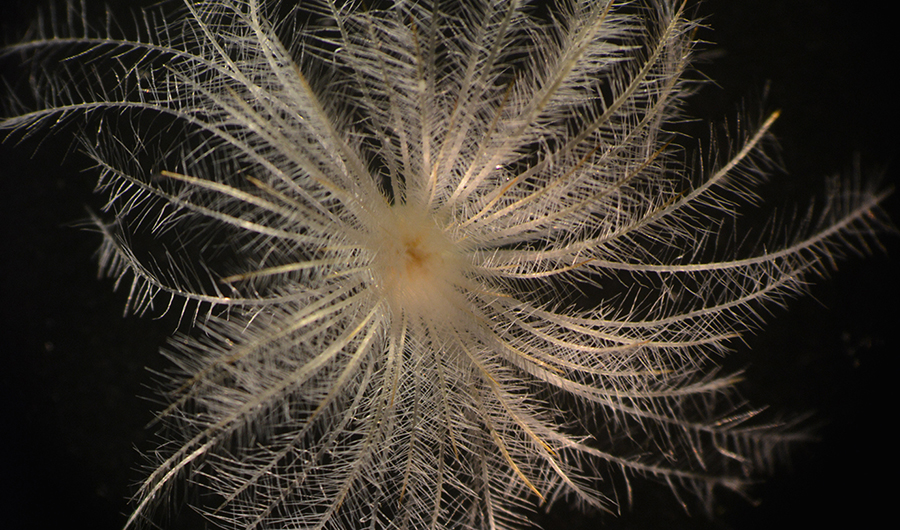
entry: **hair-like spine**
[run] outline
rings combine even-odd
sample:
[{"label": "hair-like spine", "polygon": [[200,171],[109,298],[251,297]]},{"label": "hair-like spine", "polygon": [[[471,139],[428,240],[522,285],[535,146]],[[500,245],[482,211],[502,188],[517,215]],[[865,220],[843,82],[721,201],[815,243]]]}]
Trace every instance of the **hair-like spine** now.
[{"label": "hair-like spine", "polygon": [[[522,498],[547,504],[564,495],[605,510],[614,503],[597,485],[609,473],[651,476],[708,500],[717,485],[738,490],[796,434],[778,426],[753,426],[751,412],[726,400],[736,376],[709,374],[709,356],[758,323],[758,308],[782,301],[847,249],[864,250],[884,221],[877,207],[885,193],[838,184],[801,225],[763,245],[729,244],[723,229],[739,204],[756,201],[751,188],[763,178],[769,163],[762,149],[776,115],[737,135],[726,156],[709,158],[704,171],[685,169],[667,127],[681,116],[695,27],[679,1],[636,6],[567,1],[550,17],[533,16],[524,2],[474,2],[395,3],[383,8],[323,1],[308,11],[282,12],[254,1],[186,3],[181,19],[149,19],[145,35],[134,41],[71,27],[54,29],[58,35],[9,46],[4,54],[29,56],[39,106],[3,120],[2,127],[18,138],[85,117],[100,132],[84,144],[99,166],[111,220],[94,219],[104,238],[100,263],[108,274],[131,282],[130,309],[142,313],[155,304],[193,315],[193,333],[175,338],[167,350],[180,371],[161,417],[180,444],[166,449],[139,493],[130,523],[138,524],[164,502],[174,482],[195,480],[219,497],[208,517],[234,527],[505,527],[523,522]],[[144,244],[149,237],[163,242],[163,252]]]}]

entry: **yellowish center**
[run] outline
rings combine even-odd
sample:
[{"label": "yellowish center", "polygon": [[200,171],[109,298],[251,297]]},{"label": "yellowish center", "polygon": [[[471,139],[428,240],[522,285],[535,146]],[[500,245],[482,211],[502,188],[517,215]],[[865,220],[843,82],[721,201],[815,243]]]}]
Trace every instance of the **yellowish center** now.
[{"label": "yellowish center", "polygon": [[457,245],[451,241],[429,214],[418,208],[401,205],[392,208],[372,245],[375,254],[374,269],[376,282],[396,314],[403,312],[420,316],[436,316],[435,312],[448,311],[459,295],[456,288],[460,284],[463,263]]}]

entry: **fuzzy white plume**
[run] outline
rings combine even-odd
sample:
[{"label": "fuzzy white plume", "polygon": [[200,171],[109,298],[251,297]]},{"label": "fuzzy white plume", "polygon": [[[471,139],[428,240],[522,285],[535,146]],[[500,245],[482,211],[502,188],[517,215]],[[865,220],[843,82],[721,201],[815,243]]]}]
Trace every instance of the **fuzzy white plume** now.
[{"label": "fuzzy white plume", "polygon": [[549,505],[563,496],[602,509],[615,509],[619,493],[604,488],[612,477],[648,476],[709,501],[716,486],[739,491],[770,464],[778,447],[799,436],[783,426],[755,424],[753,410],[733,402],[734,375],[710,370],[710,355],[728,352],[728,343],[758,323],[760,307],[780,303],[847,249],[865,249],[884,222],[877,206],[885,194],[836,185],[822,205],[784,236],[753,246],[750,235],[725,235],[736,207],[758,200],[753,191],[770,164],[763,150],[775,113],[694,170],[685,167],[671,131],[693,82],[687,77],[696,26],[680,1],[655,0],[640,4],[566,0],[545,13],[524,1],[310,2],[297,9],[253,0],[187,1],[179,19],[146,15],[140,39],[128,40],[82,28],[77,20],[4,49],[4,55],[28,57],[39,108],[18,111],[0,126],[17,139],[86,119],[93,131],[84,144],[100,168],[110,221],[95,220],[103,235],[102,268],[130,286],[129,309],[181,311],[194,328],[165,348],[177,368],[161,418],[170,439],[135,499],[128,527],[143,524],[170,501],[175,484],[188,482],[213,495],[200,509],[215,523],[234,528],[509,528],[525,523],[528,505]]}]

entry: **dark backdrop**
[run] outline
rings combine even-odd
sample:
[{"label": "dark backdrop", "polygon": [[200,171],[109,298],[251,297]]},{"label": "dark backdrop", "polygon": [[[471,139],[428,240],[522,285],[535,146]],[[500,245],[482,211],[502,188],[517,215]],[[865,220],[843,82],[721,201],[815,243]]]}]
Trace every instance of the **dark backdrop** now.
[{"label": "dark backdrop", "polygon": [[[35,145],[0,145],[0,228],[2,339],[0,343],[0,520],[5,528],[91,527],[99,530],[121,528],[128,508],[125,500],[141,477],[139,450],[152,450],[152,432],[144,429],[157,406],[138,396],[153,396],[153,370],[165,367],[157,351],[176,326],[175,318],[121,318],[126,289],[113,293],[111,279],[97,280],[94,254],[99,237],[73,226],[86,217],[85,205],[97,210],[102,202],[91,191],[96,175],[79,171],[89,164],[62,139],[53,139],[35,154]],[[814,411],[821,441],[799,448],[771,479],[754,490],[752,502],[724,496],[712,521],[694,509],[686,515],[664,486],[639,484],[634,507],[618,517],[573,512],[562,504],[541,519],[545,528],[690,528],[731,529],[845,526],[869,528],[892,517],[896,443],[888,419],[897,417],[898,297],[900,293],[900,238],[895,234],[882,238],[888,251],[842,261],[838,272],[812,289],[812,296],[790,302],[788,310],[774,309],[765,328],[746,342],[732,362],[749,367],[743,390],[755,402],[788,412]],[[777,175],[765,194],[776,201],[781,194],[811,195],[821,187],[825,175],[848,171],[856,155],[866,175],[883,174],[886,183],[898,183],[898,86],[889,80],[898,64],[894,18],[874,8],[855,10],[854,3],[836,0],[710,0],[696,7],[711,26],[699,36],[714,43],[699,69],[715,81],[694,97],[690,111],[704,119],[734,118],[741,107],[784,110],[774,130],[781,143],[786,175]],[[22,0],[0,7],[0,21],[11,40],[33,10]],[[900,218],[897,195],[885,204],[895,221]],[[106,1],[124,17],[129,1]],[[196,527],[197,520],[185,515],[178,527]]]}]

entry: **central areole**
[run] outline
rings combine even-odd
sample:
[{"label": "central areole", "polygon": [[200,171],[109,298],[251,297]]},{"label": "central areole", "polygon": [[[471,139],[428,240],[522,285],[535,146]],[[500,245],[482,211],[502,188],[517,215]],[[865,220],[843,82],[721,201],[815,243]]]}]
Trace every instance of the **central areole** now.
[{"label": "central areole", "polygon": [[395,315],[406,313],[417,317],[445,315],[459,297],[458,288],[463,280],[462,270],[465,265],[459,246],[451,239],[426,208],[404,205],[383,209],[378,229],[372,232],[369,247],[375,255],[372,263],[375,283],[388,301]]}]

